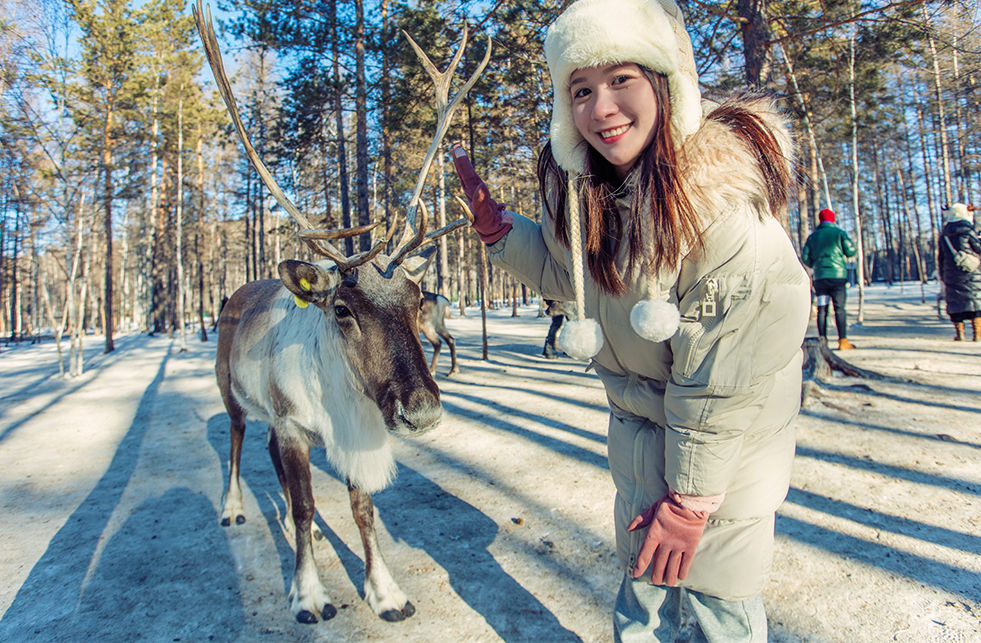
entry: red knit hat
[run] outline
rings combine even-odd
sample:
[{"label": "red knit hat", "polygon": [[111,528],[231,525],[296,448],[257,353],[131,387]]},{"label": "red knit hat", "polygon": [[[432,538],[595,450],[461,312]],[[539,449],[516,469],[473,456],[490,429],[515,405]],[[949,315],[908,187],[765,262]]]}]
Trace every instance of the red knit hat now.
[{"label": "red knit hat", "polygon": [[830,209],[826,208],[819,211],[819,221],[824,222],[835,222],[836,216],[834,212]]}]

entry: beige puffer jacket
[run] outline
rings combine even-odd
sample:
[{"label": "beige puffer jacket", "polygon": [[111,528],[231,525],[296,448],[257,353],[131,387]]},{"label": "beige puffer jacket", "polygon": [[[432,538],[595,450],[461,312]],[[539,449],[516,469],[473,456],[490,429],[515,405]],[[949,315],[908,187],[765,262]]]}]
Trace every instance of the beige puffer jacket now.
[{"label": "beige puffer jacket", "polygon": [[[625,570],[631,566],[644,533],[626,533],[628,521],[666,493],[668,484],[677,493],[704,496],[726,495],[724,503],[711,515],[684,586],[732,601],[759,593],[771,560],[774,512],[787,493],[794,450],[793,420],[799,409],[801,377],[801,346],[809,315],[809,282],[785,231],[769,213],[752,153],[723,125],[705,120],[701,129],[683,144],[688,165],[683,178],[692,189],[690,197],[702,220],[703,248],[685,256],[677,273],[659,276],[635,273],[624,277],[629,293],[617,298],[599,291],[586,270],[585,291],[586,315],[600,322],[605,344],[592,363],[605,386],[611,409],[608,457],[617,492],[615,515],[618,555]],[[555,239],[548,217],[542,226],[516,214],[511,232],[491,247],[491,260],[547,298],[574,299],[570,275],[570,251]],[[637,336],[630,325],[630,309],[650,290],[646,279],[657,278],[681,311],[681,327],[670,340],[655,344]],[[790,159],[790,146],[782,120],[767,101],[747,102],[774,131]],[[630,205],[627,198],[619,203],[622,213]],[[625,256],[617,258],[622,275]]]}]

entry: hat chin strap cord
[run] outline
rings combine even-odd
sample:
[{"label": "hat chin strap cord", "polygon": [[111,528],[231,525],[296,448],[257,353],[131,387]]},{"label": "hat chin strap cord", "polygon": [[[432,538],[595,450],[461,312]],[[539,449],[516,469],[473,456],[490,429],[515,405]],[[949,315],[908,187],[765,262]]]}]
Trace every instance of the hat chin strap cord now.
[{"label": "hat chin strap cord", "polygon": [[576,308],[576,320],[581,321],[585,320],[583,261],[583,250],[581,238],[580,208],[575,174],[570,172],[567,187],[567,199],[570,229],[570,245]]},{"label": "hat chin strap cord", "polygon": [[575,295],[576,319],[563,324],[556,340],[556,348],[576,359],[590,359],[601,351],[604,341],[602,330],[596,320],[585,318],[584,274],[583,269],[583,251],[581,236],[580,212],[577,183],[577,177],[570,171],[567,187],[567,207],[569,216],[570,246],[572,269],[572,279]]}]

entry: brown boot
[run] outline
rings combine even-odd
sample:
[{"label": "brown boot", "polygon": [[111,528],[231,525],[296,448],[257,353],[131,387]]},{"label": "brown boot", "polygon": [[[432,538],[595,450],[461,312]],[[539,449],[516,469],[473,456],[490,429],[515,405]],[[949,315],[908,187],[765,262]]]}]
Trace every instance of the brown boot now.
[{"label": "brown boot", "polygon": [[839,338],[838,350],[850,350],[855,348],[855,346],[849,342],[848,338]]},{"label": "brown boot", "polygon": [[981,317],[974,317],[972,321],[973,341],[977,342],[981,340],[979,337],[981,337]]},{"label": "brown boot", "polygon": [[962,341],[964,338],[964,322],[954,322],[955,332],[954,341]]}]

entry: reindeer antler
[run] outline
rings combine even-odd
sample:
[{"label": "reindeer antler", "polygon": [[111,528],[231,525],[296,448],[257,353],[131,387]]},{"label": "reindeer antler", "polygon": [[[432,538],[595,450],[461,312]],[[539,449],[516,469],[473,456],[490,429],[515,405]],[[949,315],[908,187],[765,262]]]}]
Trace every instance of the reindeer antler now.
[{"label": "reindeer antler", "polygon": [[437,127],[436,134],[425,156],[410,200],[406,217],[406,229],[398,248],[394,253],[390,265],[397,265],[410,253],[425,242],[431,241],[447,233],[469,224],[468,220],[464,218],[427,235],[425,231],[425,224],[419,226],[416,221],[417,205],[423,208],[423,221],[425,221],[425,207],[420,197],[434,157],[448,130],[452,117],[462,100],[473,86],[489,62],[491,51],[491,40],[489,36],[486,50],[482,60],[474,72],[461,88],[450,98],[449,89],[452,77],[461,59],[468,40],[468,29],[464,22],[461,42],[446,71],[440,72],[421,48],[404,30],[403,33],[434,83],[437,112]]},{"label": "reindeer antler", "polygon": [[216,86],[224,102],[247,155],[263,182],[277,201],[303,229],[299,235],[313,251],[333,260],[341,271],[347,271],[372,259],[379,254],[392,237],[396,226],[392,225],[384,237],[368,250],[348,257],[331,244],[329,240],[346,238],[370,231],[379,224],[336,230],[314,230],[309,220],[286,196],[252,145],[241,119],[225,72],[222,58],[213,26],[209,7],[202,9],[202,0],[198,0],[192,8],[192,13],[216,82]]},{"label": "reindeer antler", "polygon": [[[219,46],[214,31],[209,7],[202,8],[202,0],[197,0],[192,11],[217,86],[248,157],[266,186],[277,201],[303,229],[298,235],[312,250],[333,260],[343,272],[374,259],[391,239],[397,226],[397,217],[388,228],[385,235],[371,249],[347,257],[328,241],[366,234],[381,223],[333,230],[314,229],[305,215],[286,197],[252,145],[241,119],[224,68]],[[491,50],[490,36],[483,60],[461,89],[450,99],[448,95],[452,76],[463,54],[467,40],[467,28],[465,23],[461,43],[446,72],[440,73],[419,46],[405,33],[408,40],[436,85],[437,133],[426,154],[409,204],[404,235],[389,264],[387,271],[401,263],[408,254],[423,244],[468,224],[468,219],[462,219],[426,235],[426,206],[419,199],[435,154],[447,131],[453,114],[462,99],[475,83],[489,61]],[[421,221],[416,222],[416,210],[421,206],[422,212]]]}]

